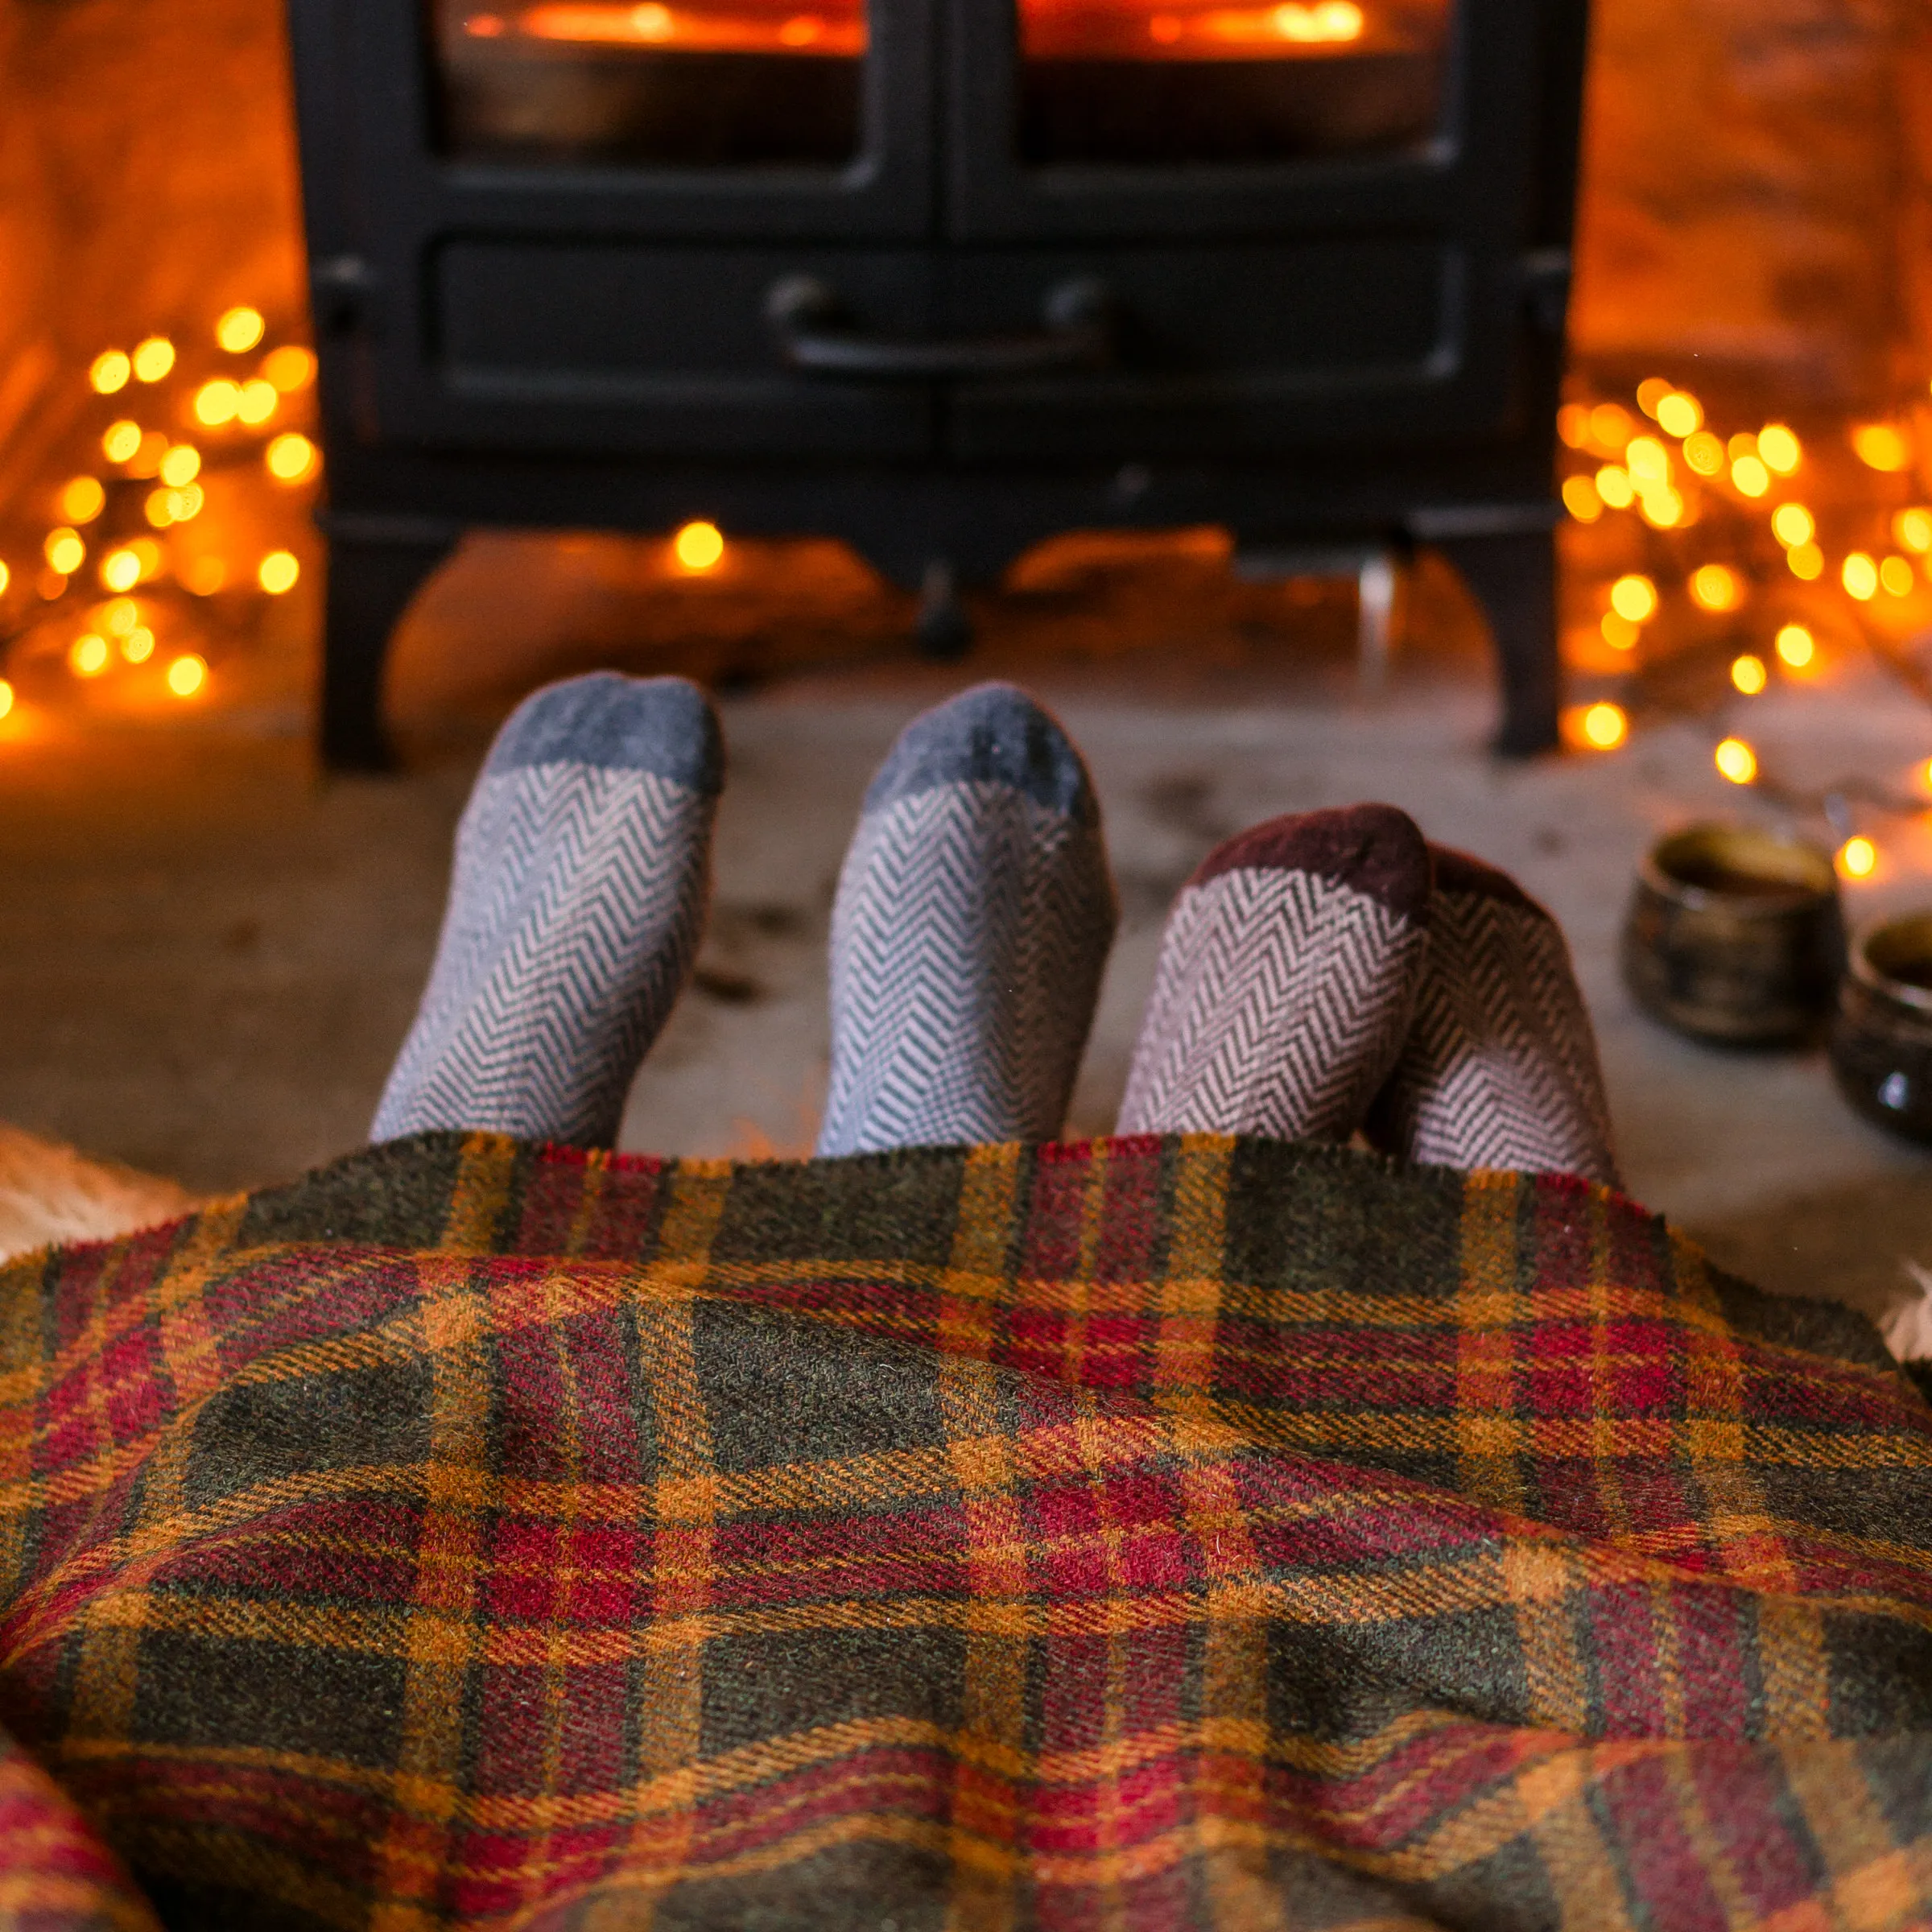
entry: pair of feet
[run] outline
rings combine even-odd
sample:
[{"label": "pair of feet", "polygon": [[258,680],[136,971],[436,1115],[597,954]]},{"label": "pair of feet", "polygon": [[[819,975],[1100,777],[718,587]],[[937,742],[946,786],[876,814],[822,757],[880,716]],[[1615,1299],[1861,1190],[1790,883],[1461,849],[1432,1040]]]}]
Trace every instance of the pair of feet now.
[{"label": "pair of feet", "polygon": [[[1360,1129],[1393,1153],[1456,1165],[1552,1168],[1614,1179],[1594,1047],[1560,933],[1501,873],[1429,846],[1402,813],[1370,805],[1273,820],[1220,847],[1190,881],[1170,916],[1119,1125],[1122,1132],[1216,1131],[1339,1140]],[[376,1141],[429,1128],[481,1129],[591,1146],[613,1141],[630,1080],[690,974],[708,898],[709,834],[724,767],[716,718],[688,683],[598,675],[548,687],[519,707],[493,745],[460,828],[449,906],[430,983],[371,1129]],[[1093,788],[1080,755],[1051,717],[1013,687],[983,685],[923,716],[904,731],[870,787],[840,880],[832,931],[832,1071],[818,1153],[1058,1136],[1085,1042],[1118,915]]]}]

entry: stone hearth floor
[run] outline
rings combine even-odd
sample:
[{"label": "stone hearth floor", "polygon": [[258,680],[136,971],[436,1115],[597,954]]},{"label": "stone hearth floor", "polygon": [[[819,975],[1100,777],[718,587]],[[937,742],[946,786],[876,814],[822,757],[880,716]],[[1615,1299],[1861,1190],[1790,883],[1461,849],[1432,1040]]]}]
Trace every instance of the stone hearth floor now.
[{"label": "stone hearth floor", "polygon": [[[211,1190],[281,1178],[357,1144],[409,1016],[436,938],[452,830],[477,753],[444,751],[398,778],[316,781],[303,742],[262,714],[138,730],[18,714],[0,727],[0,1117]],[[1464,655],[1402,662],[1386,697],[1361,700],[1331,647],[1315,665],[1263,648],[1215,667],[1056,661],[1031,679],[1087,749],[1102,795],[1125,915],[1070,1123],[1075,1133],[1105,1131],[1117,1100],[1166,908],[1192,865],[1219,837],[1270,813],[1374,796],[1405,806],[1434,838],[1470,848],[1513,871],[1563,922],[1598,1026],[1630,1190],[1699,1236],[1720,1260],[1780,1290],[1833,1293],[1876,1310],[1905,1286],[1905,1259],[1932,1261],[1932,1160],[1867,1128],[1841,1105],[1820,1055],[1717,1052],[1673,1037],[1635,1013],[1616,976],[1615,944],[1635,859],[1661,829],[1708,811],[1763,811],[1715,777],[1707,727],[1666,723],[1617,754],[1500,766],[1481,749],[1491,711],[1485,671]],[[633,1091],[623,1144],[674,1153],[789,1153],[807,1150],[826,1070],[824,947],[836,867],[868,775],[908,716],[979,675],[1017,675],[1009,653],[952,671],[892,662],[792,675],[723,703],[733,774],[720,819],[715,914],[697,979]],[[1932,718],[1875,677],[1846,675],[1835,687],[1757,701],[1751,735],[1790,775],[1815,782],[1854,769],[1891,778],[1932,749]],[[1932,840],[1879,826],[1885,862],[1852,896],[1854,919],[1932,897]]]}]

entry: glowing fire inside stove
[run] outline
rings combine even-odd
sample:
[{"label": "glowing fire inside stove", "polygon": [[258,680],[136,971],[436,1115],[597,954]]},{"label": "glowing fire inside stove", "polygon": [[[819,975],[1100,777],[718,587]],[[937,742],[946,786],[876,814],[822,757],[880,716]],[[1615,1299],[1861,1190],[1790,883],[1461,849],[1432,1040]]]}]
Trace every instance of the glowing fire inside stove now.
[{"label": "glowing fire inside stove", "polygon": [[865,53],[867,37],[864,13],[855,0],[809,13],[747,5],[728,10],[666,6],[655,0],[641,5],[543,4],[510,11],[472,13],[463,22],[464,33],[473,39],[494,40],[513,37],[545,43],[711,53],[793,53],[851,58]]},{"label": "glowing fire inside stove", "polygon": [[[1267,60],[1352,51],[1391,36],[1378,34],[1357,0],[1286,0],[1261,6],[1146,5],[1142,0],[1022,0],[1022,31],[1028,52],[1038,59]],[[867,28],[861,0],[837,0],[806,13],[749,3],[729,8],[675,6],[653,0],[632,6],[557,0],[521,8],[470,13],[462,21],[462,33],[473,41],[514,39],[560,45],[693,52],[787,53],[854,58],[866,51]]]}]

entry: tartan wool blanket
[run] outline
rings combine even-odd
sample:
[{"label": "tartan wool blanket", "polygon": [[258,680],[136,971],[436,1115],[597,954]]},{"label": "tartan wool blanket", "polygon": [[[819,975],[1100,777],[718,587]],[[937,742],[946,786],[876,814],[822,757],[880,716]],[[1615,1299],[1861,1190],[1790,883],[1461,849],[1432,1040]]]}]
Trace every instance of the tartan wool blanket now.
[{"label": "tartan wool blanket", "polygon": [[1207,1137],[944,1150],[805,1162],[657,1162],[431,1134],[124,1240],[24,1257],[0,1276],[0,1924],[15,1927],[536,1928],[985,1932],[1439,1927],[1895,1928],[1932,1925],[1932,1414],[1860,1317],[1746,1289],[1624,1199],[1566,1179],[1405,1169],[1347,1150]]}]

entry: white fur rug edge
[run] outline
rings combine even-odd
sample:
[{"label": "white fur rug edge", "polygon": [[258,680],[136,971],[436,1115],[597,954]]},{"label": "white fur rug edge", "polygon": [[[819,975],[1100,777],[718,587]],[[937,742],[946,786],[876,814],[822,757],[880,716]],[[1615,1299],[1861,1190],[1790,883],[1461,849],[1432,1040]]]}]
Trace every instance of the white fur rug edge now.
[{"label": "white fur rug edge", "polygon": [[177,1217],[196,1206],[195,1199],[176,1183],[114,1162],[94,1160],[66,1146],[0,1123],[0,1262],[52,1244],[108,1239]]}]

